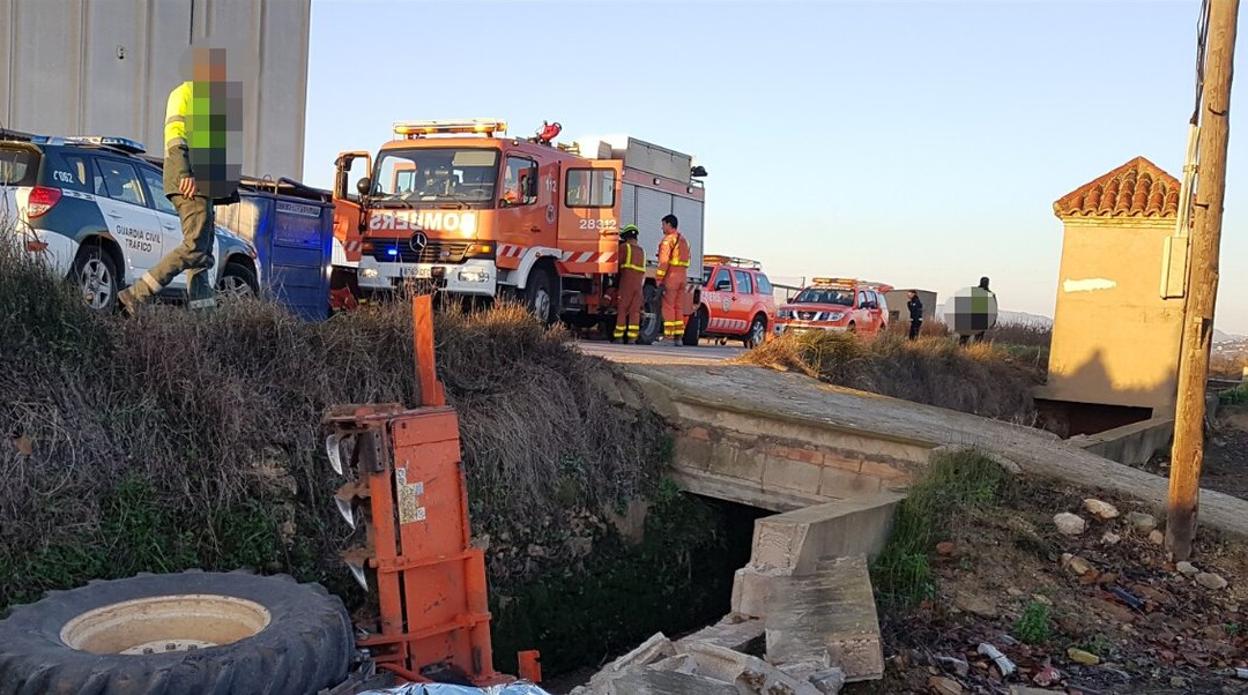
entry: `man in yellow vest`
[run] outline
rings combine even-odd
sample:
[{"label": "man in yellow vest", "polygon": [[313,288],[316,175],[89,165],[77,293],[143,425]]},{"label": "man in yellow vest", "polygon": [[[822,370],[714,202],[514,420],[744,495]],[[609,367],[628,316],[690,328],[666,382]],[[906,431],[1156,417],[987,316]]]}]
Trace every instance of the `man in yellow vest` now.
[{"label": "man in yellow vest", "polygon": [[679,344],[684,332],[684,320],[680,308],[681,293],[685,291],[685,286],[690,260],[690,251],[688,242],[678,230],[678,219],[674,214],[667,214],[661,221],[664,236],[659,245],[657,279],[663,291],[661,309],[665,337],[673,340],[674,344]]},{"label": "man in yellow vest", "polygon": [[637,242],[639,230],[635,225],[629,224],[622,228],[619,237],[618,264],[618,293],[617,312],[613,340],[619,340],[626,344],[637,339],[640,332],[640,322],[644,298],[644,286],[646,266],[644,250]]},{"label": "man in yellow vest", "polygon": [[168,97],[164,129],[164,148],[163,189],[179,214],[184,240],[118,296],[124,310],[132,314],[185,270],[188,275],[188,306],[194,310],[215,307],[214,291],[208,271],[213,267],[214,227],[213,202],[236,200],[240,163],[237,158],[238,133],[235,126],[241,115],[241,85],[225,81],[225,49],[196,48],[190,50],[182,68],[187,79],[173,89]]}]

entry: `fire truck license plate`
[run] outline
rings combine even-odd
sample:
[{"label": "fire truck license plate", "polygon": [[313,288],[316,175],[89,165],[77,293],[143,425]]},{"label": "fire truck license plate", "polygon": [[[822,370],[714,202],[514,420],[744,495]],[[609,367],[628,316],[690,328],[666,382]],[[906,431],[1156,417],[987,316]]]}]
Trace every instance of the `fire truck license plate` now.
[{"label": "fire truck license plate", "polygon": [[415,267],[400,267],[400,275],[405,278],[426,279],[431,277],[431,267],[424,267],[419,266]]}]

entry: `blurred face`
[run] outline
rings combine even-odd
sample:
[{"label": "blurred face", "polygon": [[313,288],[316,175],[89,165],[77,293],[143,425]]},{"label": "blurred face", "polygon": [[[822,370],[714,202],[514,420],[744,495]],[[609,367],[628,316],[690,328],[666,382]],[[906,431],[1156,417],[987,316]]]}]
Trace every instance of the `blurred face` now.
[{"label": "blurred face", "polygon": [[192,47],[184,57],[182,68],[184,80],[204,83],[211,82],[222,82],[226,80],[226,64],[225,49],[221,48],[197,47]]},{"label": "blurred face", "polygon": [[661,222],[662,231],[666,234],[670,234],[675,232],[676,228],[672,227],[669,223],[665,222]]}]

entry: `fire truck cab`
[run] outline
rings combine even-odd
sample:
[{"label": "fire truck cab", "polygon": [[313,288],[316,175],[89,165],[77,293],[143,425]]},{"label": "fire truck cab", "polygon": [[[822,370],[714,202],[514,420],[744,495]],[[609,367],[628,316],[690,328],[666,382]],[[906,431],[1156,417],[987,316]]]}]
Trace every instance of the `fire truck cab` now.
[{"label": "fire truck cab", "polygon": [[[543,323],[563,319],[586,327],[611,320],[615,307],[611,289],[618,265],[618,230],[625,224],[638,224],[652,277],[663,215],[676,213],[693,250],[693,268],[701,267],[703,189],[689,157],[627,137],[616,147],[610,139],[586,141],[593,153],[582,152],[582,146],[553,143],[561,127],[552,123],[530,139],[505,137],[506,123],[495,118],[460,121],[407,121],[394,124],[395,139],[384,144],[374,158],[369,152],[344,152],[337,158],[335,184],[335,274],[362,292],[387,292],[410,283],[424,283],[450,295],[486,298],[512,296],[523,299]],[[346,185],[355,161],[363,160],[367,172],[352,194]]]}]

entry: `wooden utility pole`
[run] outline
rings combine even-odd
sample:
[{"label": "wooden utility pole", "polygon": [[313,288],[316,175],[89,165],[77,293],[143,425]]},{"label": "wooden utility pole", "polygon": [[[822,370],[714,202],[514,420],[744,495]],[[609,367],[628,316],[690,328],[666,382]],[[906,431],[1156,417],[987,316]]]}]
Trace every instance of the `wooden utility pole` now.
[{"label": "wooden utility pole", "polygon": [[1174,438],[1170,470],[1166,545],[1175,560],[1185,560],[1190,556],[1196,528],[1200,477],[1203,457],[1206,384],[1219,273],[1218,269],[1229,133],[1229,108],[1239,0],[1210,0],[1199,135],[1197,184],[1194,204],[1190,259],[1179,369]]}]

